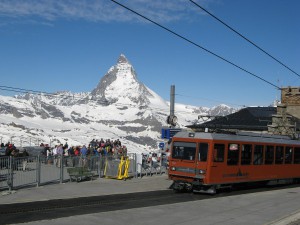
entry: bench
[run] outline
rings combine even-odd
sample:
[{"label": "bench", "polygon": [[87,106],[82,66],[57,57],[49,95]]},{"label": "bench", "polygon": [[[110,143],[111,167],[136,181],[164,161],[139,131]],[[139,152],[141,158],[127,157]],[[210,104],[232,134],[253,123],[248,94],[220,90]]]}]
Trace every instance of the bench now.
[{"label": "bench", "polygon": [[72,168],[68,168],[67,171],[69,175],[70,179],[70,181],[75,180],[78,182],[79,182],[87,178],[93,179],[94,173],[89,170],[88,168],[84,167],[74,167]]},{"label": "bench", "polygon": [[5,181],[9,180],[8,179],[8,175],[10,174],[0,174],[0,182]]},{"label": "bench", "polygon": [[0,182],[6,182],[7,186],[10,186],[11,182],[10,181],[9,174],[0,174]]}]

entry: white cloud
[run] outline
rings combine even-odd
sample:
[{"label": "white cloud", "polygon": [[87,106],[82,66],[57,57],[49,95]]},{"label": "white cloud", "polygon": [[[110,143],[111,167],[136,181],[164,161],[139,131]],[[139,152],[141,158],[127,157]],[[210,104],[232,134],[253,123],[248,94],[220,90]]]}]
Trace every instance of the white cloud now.
[{"label": "white cloud", "polygon": [[[0,0],[0,15],[2,18],[21,19],[35,17],[48,21],[54,21],[59,19],[78,20],[83,20],[97,22],[104,22],[119,21],[123,22],[132,21],[140,21],[140,18],[134,14],[111,1],[107,0],[40,0],[39,1],[33,0]],[[140,13],[158,22],[168,22],[180,20],[186,20],[190,19],[191,12],[196,10],[200,13],[199,9],[196,9],[189,1],[185,0],[136,0],[124,1],[126,0],[119,0],[119,2]],[[206,4],[206,0],[202,0],[202,3]]]}]

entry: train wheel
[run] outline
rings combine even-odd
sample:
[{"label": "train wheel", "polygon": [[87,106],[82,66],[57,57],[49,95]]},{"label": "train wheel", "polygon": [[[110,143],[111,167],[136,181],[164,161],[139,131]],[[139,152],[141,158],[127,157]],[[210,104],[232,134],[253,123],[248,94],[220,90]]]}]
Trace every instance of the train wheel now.
[{"label": "train wheel", "polygon": [[206,194],[215,195],[217,193],[217,189],[215,185],[211,185],[213,186],[201,186],[199,189],[199,187],[196,189],[197,188],[193,189],[194,194],[195,193],[202,193]]},{"label": "train wheel", "polygon": [[175,183],[175,180],[171,186],[171,188],[172,188],[174,192],[178,193],[191,192],[192,190],[192,184],[185,182],[176,181]]}]

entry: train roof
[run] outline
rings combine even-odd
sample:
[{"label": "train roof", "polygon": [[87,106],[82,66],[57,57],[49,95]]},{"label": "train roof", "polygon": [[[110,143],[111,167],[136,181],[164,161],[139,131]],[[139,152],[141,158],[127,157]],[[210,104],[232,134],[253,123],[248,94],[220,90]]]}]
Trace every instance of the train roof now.
[{"label": "train roof", "polygon": [[200,139],[213,140],[232,141],[253,142],[267,143],[282,144],[299,145],[300,147],[300,141],[298,140],[293,140],[287,136],[273,135],[267,134],[263,134],[247,132],[239,132],[235,134],[218,133],[200,132],[196,132],[182,131],[177,133],[176,133],[173,138],[185,138]]},{"label": "train roof", "polygon": [[272,119],[272,116],[277,113],[276,107],[248,107],[240,110],[234,113],[221,117],[216,117],[215,119],[199,124],[193,124],[186,127],[199,131],[206,128],[213,129],[229,129],[233,130],[233,129],[253,131],[268,131],[268,125]]}]

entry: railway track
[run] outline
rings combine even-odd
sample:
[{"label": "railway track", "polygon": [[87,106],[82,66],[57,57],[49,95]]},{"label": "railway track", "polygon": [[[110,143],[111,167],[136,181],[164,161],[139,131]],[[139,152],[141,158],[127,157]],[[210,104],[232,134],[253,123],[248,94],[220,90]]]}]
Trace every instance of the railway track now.
[{"label": "railway track", "polygon": [[[60,199],[45,201],[0,205],[0,216],[1,220],[0,224],[14,224],[34,221],[45,220],[71,216],[119,210],[164,205],[193,201],[197,201],[212,198],[224,197],[228,196],[245,194],[270,190],[270,187],[259,187],[261,188],[241,189],[231,192],[222,192],[216,195],[208,195],[188,193],[175,193],[171,190],[122,194],[113,195],[97,196],[86,197],[67,199]],[[290,185],[288,186],[282,186],[274,187],[271,189],[280,189],[294,187],[297,185]]]}]

